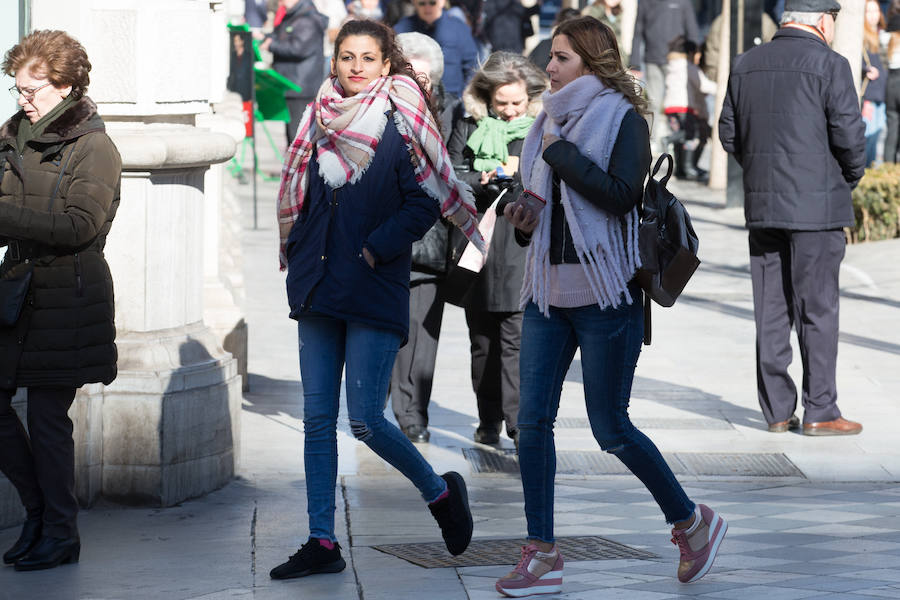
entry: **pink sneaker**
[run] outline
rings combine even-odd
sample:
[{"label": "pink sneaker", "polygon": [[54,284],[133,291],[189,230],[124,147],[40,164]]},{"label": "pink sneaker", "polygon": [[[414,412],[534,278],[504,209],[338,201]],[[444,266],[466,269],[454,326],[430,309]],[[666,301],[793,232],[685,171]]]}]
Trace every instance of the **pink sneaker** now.
[{"label": "pink sneaker", "polygon": [[501,594],[508,597],[522,597],[534,594],[560,593],[562,586],[563,558],[557,546],[553,546],[553,551],[549,553],[540,552],[537,546],[530,544],[522,548],[522,558],[514,570],[496,582],[495,589]]},{"label": "pink sneaker", "polygon": [[677,573],[679,581],[683,583],[690,583],[696,581],[705,575],[712,566],[721,542],[725,535],[728,527],[727,522],[706,505],[698,504],[695,513],[697,518],[689,528],[680,530],[672,529],[672,543],[677,544],[680,550],[680,561]]}]

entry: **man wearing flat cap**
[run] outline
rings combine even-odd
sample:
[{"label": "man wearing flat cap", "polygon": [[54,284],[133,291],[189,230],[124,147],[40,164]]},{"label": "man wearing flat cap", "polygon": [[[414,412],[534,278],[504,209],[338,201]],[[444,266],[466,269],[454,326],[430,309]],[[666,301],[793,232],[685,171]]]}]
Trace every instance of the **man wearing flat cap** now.
[{"label": "man wearing flat cap", "polygon": [[865,172],[865,140],[857,93],[848,61],[830,48],[840,5],[834,0],[786,0],[781,27],[770,42],[754,48],[735,58],[719,123],[719,137],[724,147],[742,165],[746,222],[748,230],[756,332],[758,401],[772,433],[799,428],[796,387],[787,370],[792,358],[790,335],[792,326],[797,332],[803,368],[802,397],[804,435],[847,435],[860,433],[862,425],[843,418],[837,404],[835,377],[838,344],[839,268],[846,247],[843,227],[855,224],[850,193]]}]

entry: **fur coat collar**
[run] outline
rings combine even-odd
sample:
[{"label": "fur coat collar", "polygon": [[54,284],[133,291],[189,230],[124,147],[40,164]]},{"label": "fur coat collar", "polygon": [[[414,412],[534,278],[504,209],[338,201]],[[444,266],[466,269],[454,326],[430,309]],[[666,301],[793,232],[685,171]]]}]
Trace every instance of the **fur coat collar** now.
[{"label": "fur coat collar", "polygon": [[[106,130],[104,124],[98,113],[96,104],[86,96],[79,99],[57,118],[48,125],[43,135],[33,141],[44,143],[65,142],[90,132]],[[25,112],[21,109],[0,127],[0,146],[10,145],[15,146],[15,142],[21,120],[25,118]]]}]

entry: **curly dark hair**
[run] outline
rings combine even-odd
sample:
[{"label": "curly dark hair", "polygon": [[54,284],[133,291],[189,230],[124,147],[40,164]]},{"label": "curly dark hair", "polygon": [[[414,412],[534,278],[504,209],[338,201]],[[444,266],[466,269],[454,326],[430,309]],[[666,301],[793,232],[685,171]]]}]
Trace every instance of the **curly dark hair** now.
[{"label": "curly dark hair", "polygon": [[85,94],[90,81],[89,74],[91,66],[84,48],[77,40],[64,31],[54,30],[37,30],[26,36],[6,53],[2,65],[3,72],[12,77],[20,70],[27,68],[36,75],[45,76],[50,83],[57,87],[72,86],[72,99],[79,99]]},{"label": "curly dark hair", "polygon": [[426,104],[435,121],[440,125],[440,116],[431,93],[427,90],[425,76],[417,74],[404,54],[396,39],[394,31],[382,23],[372,20],[363,19],[347,21],[340,29],[335,40],[333,57],[338,57],[341,45],[346,38],[352,36],[368,36],[375,40],[379,47],[384,58],[390,61],[389,76],[398,74],[407,76],[416,82],[426,100]]},{"label": "curly dark hair", "polygon": [[584,16],[563,22],[553,31],[553,37],[565,35],[574,52],[579,55],[586,67],[608,87],[623,94],[639,114],[648,114],[648,101],[642,97],[639,84],[631,74],[623,66],[615,34],[608,25],[592,17]]}]

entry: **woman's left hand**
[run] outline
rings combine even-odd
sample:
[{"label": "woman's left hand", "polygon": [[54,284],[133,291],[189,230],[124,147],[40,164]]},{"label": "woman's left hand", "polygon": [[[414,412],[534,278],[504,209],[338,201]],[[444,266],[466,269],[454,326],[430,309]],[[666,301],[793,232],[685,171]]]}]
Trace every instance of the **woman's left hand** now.
[{"label": "woman's left hand", "polygon": [[362,251],[362,255],[365,260],[370,267],[370,268],[375,269],[375,258],[367,248],[363,247]]},{"label": "woman's left hand", "polygon": [[559,136],[549,133],[545,133],[543,136],[542,151],[546,151],[547,148],[554,143],[561,140]]}]

